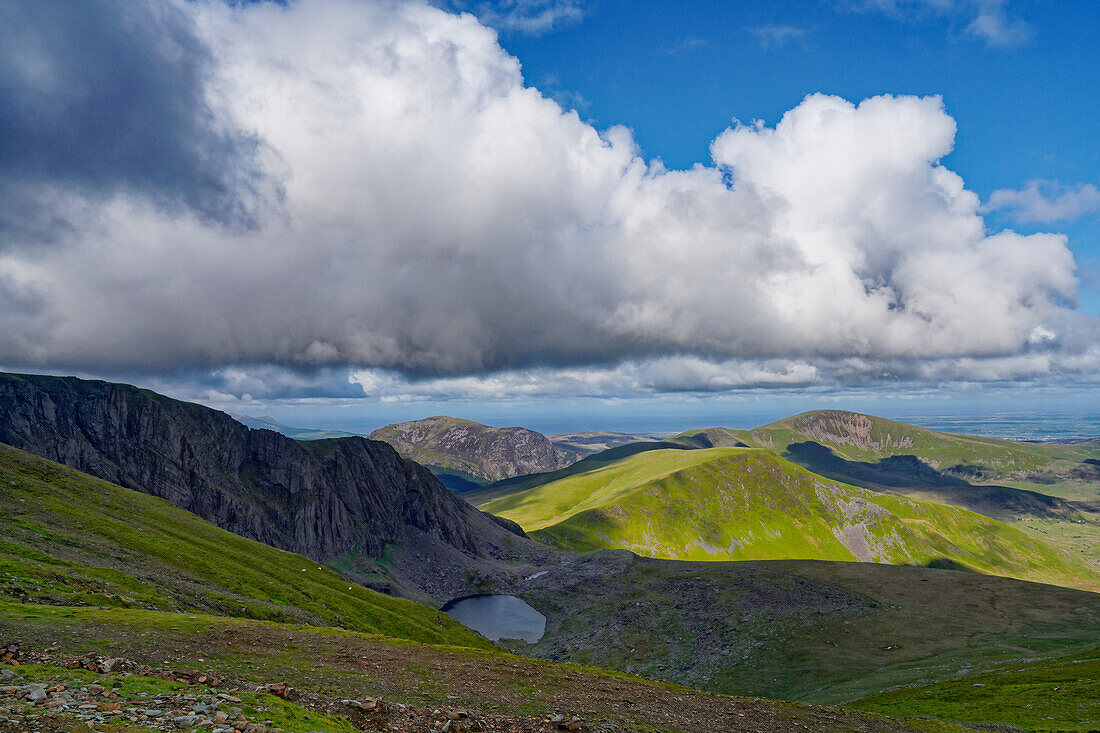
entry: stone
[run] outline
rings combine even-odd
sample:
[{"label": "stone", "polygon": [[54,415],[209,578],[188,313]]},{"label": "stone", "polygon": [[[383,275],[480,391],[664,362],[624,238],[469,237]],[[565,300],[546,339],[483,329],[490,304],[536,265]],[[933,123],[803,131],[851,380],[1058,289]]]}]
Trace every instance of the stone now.
[{"label": "stone", "polygon": [[178,728],[186,728],[195,727],[202,720],[202,716],[198,715],[185,715],[174,718],[172,722]]}]

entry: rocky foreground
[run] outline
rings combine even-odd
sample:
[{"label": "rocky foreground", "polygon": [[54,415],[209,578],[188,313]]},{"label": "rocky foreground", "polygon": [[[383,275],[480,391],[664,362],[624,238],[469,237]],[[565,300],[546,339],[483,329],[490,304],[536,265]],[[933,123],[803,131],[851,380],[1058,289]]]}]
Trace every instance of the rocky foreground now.
[{"label": "rocky foreground", "polygon": [[[0,669],[0,731],[15,733],[35,731],[107,730],[206,731],[213,733],[294,733],[311,729],[309,723],[351,723],[357,731],[487,731],[535,733],[595,730],[611,733],[622,729],[605,723],[592,727],[579,718],[558,711],[541,717],[477,715],[461,707],[422,707],[389,702],[379,697],[343,698],[299,691],[282,682],[263,684],[244,684],[202,671],[145,666],[125,658],[107,658],[92,653],[73,659],[49,650],[37,653],[24,652],[12,644],[3,656],[9,667]],[[280,726],[280,719],[300,717],[295,708],[306,711],[305,720],[294,720],[289,730]],[[131,684],[141,678],[163,681],[172,686]],[[103,676],[102,682],[89,682],[87,671]],[[19,667],[34,671],[29,677],[19,673]]]}]

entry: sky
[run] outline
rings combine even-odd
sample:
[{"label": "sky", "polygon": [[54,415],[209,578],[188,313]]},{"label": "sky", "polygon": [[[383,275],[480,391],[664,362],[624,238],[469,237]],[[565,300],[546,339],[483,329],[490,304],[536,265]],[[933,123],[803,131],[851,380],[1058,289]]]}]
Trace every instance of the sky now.
[{"label": "sky", "polygon": [[589,428],[662,431],[716,423],[743,427],[824,405],[884,414],[1100,414],[1100,141],[1095,124],[1100,108],[1100,16],[1093,3],[1010,0],[812,0],[778,3],[545,0],[300,0],[236,3],[214,0],[13,0],[0,7],[0,369],[123,380],[239,414],[270,415],[288,424],[365,431],[389,422],[443,413],[555,431]]}]

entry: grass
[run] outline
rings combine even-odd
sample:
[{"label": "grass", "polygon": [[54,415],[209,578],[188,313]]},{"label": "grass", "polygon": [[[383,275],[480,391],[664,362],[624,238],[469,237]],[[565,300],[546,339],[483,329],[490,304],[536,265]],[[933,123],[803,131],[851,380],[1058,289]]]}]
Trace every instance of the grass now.
[{"label": "grass", "polygon": [[[938,731],[956,733],[965,730],[952,724],[888,720],[876,714],[718,695],[582,665],[522,658],[500,651],[422,644],[334,629],[251,620],[128,609],[66,608],[0,602],[0,633],[18,638],[29,647],[59,644],[66,654],[96,653],[130,658],[140,663],[213,672],[243,684],[285,681],[295,689],[336,698],[382,697],[389,704],[462,707],[484,714],[540,717],[555,711],[567,711],[594,726],[603,720],[631,729],[680,733],[745,726],[766,730],[893,731]],[[233,692],[242,698],[241,707],[265,708],[264,715],[289,731],[312,730],[345,733],[340,718],[325,718],[267,695]],[[103,683],[152,687],[132,687],[134,694],[172,689],[173,683],[146,678],[93,676]],[[51,668],[32,665],[20,667],[34,676],[50,677]],[[62,670],[62,676],[91,674]]]},{"label": "grass", "polygon": [[916,456],[928,462],[935,468],[944,469],[956,466],[969,466],[983,469],[985,478],[1056,469],[1070,466],[1100,453],[1097,448],[1055,443],[1030,443],[978,436],[942,433],[890,420],[840,411],[827,410],[804,413],[748,431],[735,431],[736,437],[749,445],[781,451],[791,444],[810,440],[829,447],[841,458],[854,461],[874,461],[892,455],[907,454]]},{"label": "grass", "polygon": [[512,492],[504,496],[479,503],[479,508],[517,521],[527,531],[535,531],[554,525],[586,510],[605,506],[636,490],[640,484],[662,478],[676,472],[736,453],[736,448],[692,451],[660,450],[640,453],[567,478],[542,485],[531,491]]},{"label": "grass", "polygon": [[931,685],[908,687],[877,694],[849,704],[851,708],[898,716],[926,716],[951,719],[972,723],[1001,723],[1033,730],[1068,731],[1090,731],[1100,729],[1100,646],[1065,657],[1016,665],[978,674],[972,674]]},{"label": "grass", "polygon": [[1014,527],[964,509],[868,491],[818,477],[769,451],[738,448],[715,448],[684,451],[660,450],[644,452],[530,489],[487,500],[479,507],[517,522],[536,538],[566,549],[584,551],[605,548],[627,549],[649,557],[684,560],[755,560],[778,559],[864,560],[894,564],[944,563],[980,572],[1089,589],[1100,588],[1100,578],[1087,567]]},{"label": "grass", "polygon": [[[81,685],[98,684],[110,689],[124,705],[143,705],[140,698],[190,691],[190,687],[186,684],[154,677],[129,674],[101,674],[82,669],[71,669],[49,664],[33,664],[19,666],[18,674],[28,681],[53,682],[64,680],[70,688],[76,683]],[[268,693],[238,690],[233,694],[241,700],[236,705],[250,718],[260,717],[271,722],[268,727],[294,731],[309,731],[317,733],[357,733],[357,729],[344,718],[312,711]],[[129,730],[140,729],[132,726]]]},{"label": "grass", "polygon": [[327,625],[419,641],[486,647],[490,643],[434,609],[406,600],[389,597],[345,581],[335,572],[308,559],[224,531],[164,500],[113,485],[0,443],[0,595],[34,603],[144,608],[174,611],[201,611],[220,615]]},{"label": "grass", "polygon": [[690,431],[670,439],[689,445],[704,443],[723,445],[741,444],[772,450],[786,455],[794,445],[812,443],[826,447],[838,460],[867,464],[871,467],[892,457],[913,456],[935,471],[945,472],[976,485],[1002,485],[1070,499],[1080,498],[1082,494],[1096,496],[1095,484],[1074,477],[1087,460],[1100,458],[1100,447],[1059,443],[1033,443],[970,435],[943,433],[882,418],[835,410],[820,410],[801,414],[750,430],[731,430],[718,428]]},{"label": "grass", "polygon": [[585,574],[594,560],[577,560],[574,585],[525,591],[522,597],[549,617],[548,634],[533,648],[536,654],[549,657],[570,649],[573,659],[646,675],[683,681],[715,691],[830,704],[849,702],[897,686],[935,683],[973,672],[1059,656],[1100,643],[1100,594],[979,574],[917,567],[812,561],[724,562],[670,562],[626,558],[613,573]]}]

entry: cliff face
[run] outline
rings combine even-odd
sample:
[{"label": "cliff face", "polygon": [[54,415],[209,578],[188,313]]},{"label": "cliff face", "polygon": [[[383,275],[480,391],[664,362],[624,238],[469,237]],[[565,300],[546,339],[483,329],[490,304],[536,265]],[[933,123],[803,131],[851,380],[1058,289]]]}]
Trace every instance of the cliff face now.
[{"label": "cliff face", "polygon": [[[380,557],[387,545],[406,549],[406,554],[441,560],[435,570],[457,572],[483,559],[504,558],[515,551],[522,540],[450,492],[424,467],[403,459],[386,443],[354,437],[300,443],[270,430],[251,430],[221,412],[126,385],[69,378],[0,374],[0,441],[132,489],[159,496],[229,531],[322,561]],[[433,568],[404,568],[414,589],[433,595],[445,595],[451,580],[432,577]]]},{"label": "cliff face", "polygon": [[405,457],[428,466],[437,474],[450,474],[478,483],[485,484],[512,477],[555,470],[571,464],[580,457],[581,453],[556,447],[544,434],[518,427],[497,428],[453,417],[437,416],[414,421],[390,425],[373,432],[370,438],[390,443]]}]

